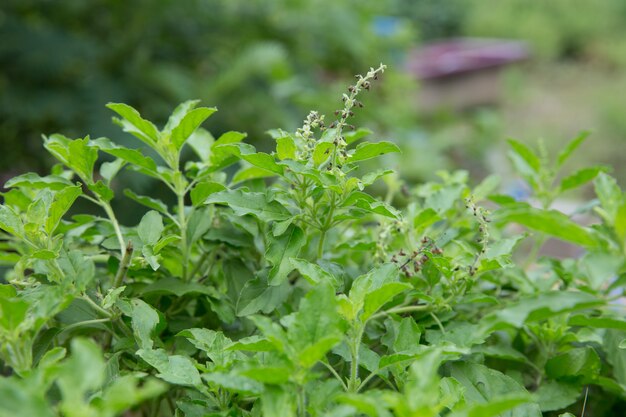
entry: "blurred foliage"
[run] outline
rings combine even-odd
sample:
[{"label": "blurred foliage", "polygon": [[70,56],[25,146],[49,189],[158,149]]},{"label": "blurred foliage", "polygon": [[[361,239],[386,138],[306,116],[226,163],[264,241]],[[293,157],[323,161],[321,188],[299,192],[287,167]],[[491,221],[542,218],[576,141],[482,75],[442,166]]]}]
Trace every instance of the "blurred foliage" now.
[{"label": "blurred foliage", "polygon": [[[68,0],[62,3],[46,0],[7,0],[0,10],[0,67],[0,146],[4,151],[0,156],[0,171],[17,170],[22,166],[43,168],[38,156],[41,134],[60,131],[72,137],[87,132],[93,136],[113,134],[103,109],[108,101],[123,101],[135,105],[150,118],[162,122],[173,103],[195,97],[210,105],[237,110],[217,116],[210,129],[216,134],[235,128],[247,131],[253,141],[263,136],[266,130],[273,126],[295,127],[312,106],[331,111],[340,106],[335,97],[346,79],[381,61],[391,64],[414,37],[408,26],[399,20],[392,20],[390,29],[381,34],[376,19],[384,14],[390,2],[374,0],[318,1],[292,0],[229,1],[201,0],[180,2],[171,0],[97,1]],[[386,91],[377,92],[391,105],[380,106],[388,113],[367,113],[363,116],[383,130],[412,112],[406,98],[407,85],[402,76],[389,71]]]},{"label": "blurred foliage", "polygon": [[[482,177],[487,151],[508,134],[535,139],[537,133],[567,137],[580,129],[598,128],[598,135],[609,142],[624,137],[623,99],[604,86],[593,103],[565,97],[562,113],[530,111],[545,98],[507,91],[501,107],[462,114],[420,115],[416,107],[417,82],[402,71],[405,51],[420,42],[449,37],[479,36],[527,39],[542,66],[557,68],[557,61],[585,62],[607,71],[626,66],[626,2],[619,0],[572,0],[487,2],[476,0],[254,0],[192,0],[181,2],[170,0],[96,0],[88,2],[80,0],[4,0],[0,9],[0,152],[0,183],[23,169],[46,171],[48,162],[40,152],[41,133],[61,132],[73,138],[87,133],[94,137],[119,135],[110,124],[104,104],[111,101],[131,103],[150,119],[162,124],[173,103],[199,98],[204,104],[234,111],[217,113],[208,127],[215,136],[233,129],[245,131],[261,150],[270,144],[265,130],[278,126],[293,130],[311,108],[328,115],[341,106],[338,98],[351,77],[382,61],[390,66],[384,81],[354,121],[402,144],[405,153],[395,161],[410,180],[432,179],[436,170],[462,168]],[[542,71],[524,72],[517,90],[532,90],[532,83],[553,84]],[[588,97],[587,89],[594,90],[590,76],[584,75],[585,83],[578,82],[579,96]],[[576,105],[597,116],[592,121],[570,113]],[[611,143],[597,147],[615,158]],[[596,154],[596,158],[619,165],[617,160]],[[596,79],[608,79],[603,72]]]},{"label": "blurred foliage", "polygon": [[626,65],[626,2],[619,0],[588,1],[584,0],[561,0],[539,1],[511,0],[499,2],[486,2],[478,0],[469,0],[463,30],[467,35],[520,38],[529,41],[536,55],[545,59],[572,58],[577,59],[582,58],[600,62],[604,64],[622,66]]}]

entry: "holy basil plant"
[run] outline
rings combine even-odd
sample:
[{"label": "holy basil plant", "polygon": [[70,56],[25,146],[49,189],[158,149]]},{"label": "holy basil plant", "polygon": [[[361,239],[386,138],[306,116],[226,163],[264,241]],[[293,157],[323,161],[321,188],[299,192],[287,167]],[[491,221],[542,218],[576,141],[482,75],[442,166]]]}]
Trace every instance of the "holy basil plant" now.
[{"label": "holy basil plant", "polygon": [[[392,141],[364,141],[371,132],[349,125],[363,94],[385,69],[382,65],[355,79],[331,122],[312,111],[297,132],[271,131],[276,151],[264,154],[243,141],[246,134],[232,131],[215,138],[201,126],[216,110],[190,100],[177,107],[163,128],[156,126],[127,104],[111,103],[115,123],[140,141],[141,149],[126,148],[105,137],[71,139],[59,134],[44,137],[44,146],[58,162],[50,175],[24,174],[7,181],[0,211],[0,262],[7,267],[0,293],[0,416],[178,416],[193,417],[216,416],[526,417],[580,415],[584,406],[594,416],[616,416],[626,397],[626,327],[623,298],[626,246],[626,196],[603,166],[564,175],[560,169],[585,136],[578,137],[553,161],[522,143],[511,140],[511,161],[534,192],[528,203],[497,193],[499,181],[493,176],[471,189],[466,172],[439,172],[440,181],[420,185],[404,184],[376,158],[400,151]],[[589,220],[582,224],[551,208],[560,195],[592,181],[597,198],[576,209]],[[165,201],[123,187],[115,177],[123,168],[158,183],[173,196]],[[542,256],[541,246],[555,239],[570,243],[579,255],[571,259]],[[112,200],[145,212],[137,224],[120,224]],[[387,185],[384,199],[367,192],[375,182]]]}]

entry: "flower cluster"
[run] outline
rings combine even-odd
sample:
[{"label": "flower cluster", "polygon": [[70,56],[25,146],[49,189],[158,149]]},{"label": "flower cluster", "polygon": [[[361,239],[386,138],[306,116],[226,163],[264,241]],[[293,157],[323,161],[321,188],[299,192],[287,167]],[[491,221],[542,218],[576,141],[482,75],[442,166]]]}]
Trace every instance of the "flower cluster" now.
[{"label": "flower cluster", "polygon": [[325,130],[324,115],[319,115],[318,111],[311,111],[306,118],[302,127],[297,129],[295,135],[300,141],[301,149],[297,155],[298,159],[303,160],[309,159],[315,147],[316,140],[314,130],[319,128],[321,130]]}]

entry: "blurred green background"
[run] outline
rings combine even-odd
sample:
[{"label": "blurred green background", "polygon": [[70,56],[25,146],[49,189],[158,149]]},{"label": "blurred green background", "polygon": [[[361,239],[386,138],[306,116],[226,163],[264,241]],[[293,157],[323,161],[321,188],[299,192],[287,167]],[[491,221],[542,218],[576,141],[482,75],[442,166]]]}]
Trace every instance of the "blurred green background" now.
[{"label": "blurred green background", "polygon": [[[45,172],[51,161],[43,152],[40,135],[60,132],[70,136],[107,136],[130,145],[133,141],[110,122],[111,113],[103,106],[110,101],[122,101],[137,107],[144,116],[160,124],[177,103],[194,97],[220,110],[205,126],[215,135],[228,130],[245,131],[259,148],[268,149],[272,144],[265,132],[271,128],[295,129],[311,108],[330,115],[339,105],[339,97],[354,76],[383,61],[390,68],[365,99],[358,123],[375,131],[378,137],[397,141],[406,152],[394,162],[406,178],[416,181],[432,178],[439,169],[467,168],[478,179],[490,171],[508,174],[502,160],[507,136],[534,144],[541,136],[549,150],[556,150],[583,129],[594,133],[573,165],[610,164],[622,186],[626,181],[625,155],[622,144],[626,136],[626,2],[619,0],[482,1],[478,0],[190,0],[186,1],[164,0],[2,0],[0,14],[0,181],[26,170]],[[456,37],[482,37],[516,39],[529,43],[531,59],[502,73],[502,95],[496,103],[459,110],[448,108],[425,112],[420,107],[420,82],[404,69],[409,51],[435,40]]]}]

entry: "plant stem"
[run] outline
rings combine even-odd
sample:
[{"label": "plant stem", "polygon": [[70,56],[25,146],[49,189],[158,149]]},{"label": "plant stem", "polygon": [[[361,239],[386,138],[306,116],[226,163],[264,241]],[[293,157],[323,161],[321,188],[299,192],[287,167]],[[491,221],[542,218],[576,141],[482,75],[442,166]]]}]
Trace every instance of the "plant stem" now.
[{"label": "plant stem", "polygon": [[129,267],[130,262],[132,258],[133,250],[132,242],[130,240],[125,248],[122,258],[119,265],[118,270],[114,279],[113,288],[116,288],[122,285],[124,279],[127,271]]},{"label": "plant stem", "polygon": [[103,318],[99,319],[95,319],[89,320],[73,323],[69,325],[64,328],[63,329],[64,332],[74,328],[91,325],[92,324],[109,322],[112,320],[109,318]]},{"label": "plant stem", "polygon": [[317,258],[320,259],[322,258],[323,254],[324,245],[326,234],[326,230],[322,228],[318,245],[317,254]]},{"label": "plant stem", "polygon": [[341,377],[337,372],[330,364],[325,362],[326,361],[320,361],[333,375],[341,384],[345,391],[349,391],[347,386]]},{"label": "plant stem", "polygon": [[113,315],[111,313],[104,309],[89,297],[88,295],[84,294],[81,298],[91,305],[96,311],[105,317],[110,319]]},{"label": "plant stem", "polygon": [[298,416],[301,417],[306,417],[307,413],[306,412],[306,398],[303,386],[300,385],[298,388],[298,394],[297,398],[298,404]]},{"label": "plant stem", "polygon": [[423,304],[421,305],[417,305],[397,307],[375,314],[369,317],[368,321],[369,320],[375,319],[386,316],[390,314],[397,314],[422,311],[427,311],[431,306]]},{"label": "plant stem", "polygon": [[215,257],[215,253],[217,249],[216,247],[214,250],[209,251],[205,252],[197,263],[196,265],[189,275],[190,279],[194,279],[192,278],[200,271],[202,267],[205,263],[208,258],[211,257],[211,264],[212,264]]},{"label": "plant stem", "polygon": [[330,228],[333,222],[334,213],[336,206],[336,193],[332,192],[329,211],[327,215],[326,221],[324,225],[320,230],[321,234],[318,246],[318,250],[317,257],[322,259],[326,233]]},{"label": "plant stem", "polygon": [[526,269],[532,265],[536,260],[539,254],[541,248],[547,239],[545,235],[541,235],[536,237],[530,252],[526,259],[524,265],[524,269]]},{"label": "plant stem", "polygon": [[99,205],[103,208],[110,220],[112,224],[117,237],[120,247],[120,251],[122,258],[125,254],[125,248],[124,237],[121,230],[119,223],[109,203],[104,201],[98,200]]},{"label": "plant stem", "polygon": [[353,392],[357,392],[360,385],[358,381],[359,359],[359,348],[360,346],[364,328],[364,324],[363,326],[360,322],[354,330],[355,336],[350,346],[351,350],[351,366],[350,379],[348,383],[348,391]]},{"label": "plant stem", "polygon": [[187,240],[187,226],[185,214],[184,195],[185,197],[184,190],[183,193],[178,193],[178,210],[179,224],[181,236],[181,248],[183,260],[182,263],[182,280],[185,281],[187,280],[188,247]]}]

